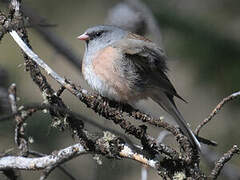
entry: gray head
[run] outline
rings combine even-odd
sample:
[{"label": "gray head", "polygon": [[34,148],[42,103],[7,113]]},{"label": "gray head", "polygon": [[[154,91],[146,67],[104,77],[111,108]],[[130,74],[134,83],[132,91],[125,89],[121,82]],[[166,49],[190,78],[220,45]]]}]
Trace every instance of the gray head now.
[{"label": "gray head", "polygon": [[87,52],[96,51],[109,45],[121,39],[126,36],[128,32],[121,29],[115,26],[105,25],[98,25],[100,26],[95,26],[88,29],[81,35],[77,38],[86,42],[86,50]]}]

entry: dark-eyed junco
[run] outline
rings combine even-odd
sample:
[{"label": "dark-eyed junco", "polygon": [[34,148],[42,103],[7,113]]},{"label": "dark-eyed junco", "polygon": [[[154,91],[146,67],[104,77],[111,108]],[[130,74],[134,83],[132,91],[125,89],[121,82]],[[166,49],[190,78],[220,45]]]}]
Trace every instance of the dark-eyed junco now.
[{"label": "dark-eyed junco", "polygon": [[181,114],[178,110],[174,101],[174,96],[183,100],[178,94],[168,78],[166,74],[167,69],[165,52],[151,41],[143,37],[121,29],[114,26],[100,25],[88,29],[77,38],[86,42],[86,47],[82,65],[82,72],[85,79],[91,87],[103,96],[121,102],[132,104],[142,99],[150,98],[157,103],[172,116],[173,116],[183,132],[191,141],[192,145],[193,145],[200,149],[200,144],[193,133],[187,125]]}]

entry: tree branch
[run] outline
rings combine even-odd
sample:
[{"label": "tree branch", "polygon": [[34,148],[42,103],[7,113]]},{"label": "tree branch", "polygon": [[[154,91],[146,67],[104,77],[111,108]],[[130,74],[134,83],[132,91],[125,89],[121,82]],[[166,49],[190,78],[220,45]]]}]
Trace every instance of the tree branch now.
[{"label": "tree branch", "polygon": [[[58,151],[54,151],[51,155],[47,155],[42,157],[33,158],[29,157],[13,156],[9,156],[1,157],[0,160],[0,170],[3,170],[11,168],[15,169],[28,170],[39,170],[57,166],[73,158],[84,154],[95,153],[106,155],[107,151],[111,152],[111,146],[107,147],[107,144],[95,144],[97,145],[99,149],[104,149],[101,153],[101,151],[92,152],[84,149],[84,146],[79,143],[60,150]],[[122,146],[120,150],[117,154],[114,155],[114,158],[118,156],[122,158],[127,158],[138,162],[142,164],[146,165],[155,169],[159,169],[159,165],[157,161],[148,158],[142,154],[138,153],[127,145],[121,144],[117,146]],[[111,139],[108,143],[112,141]],[[102,146],[101,148],[99,147]]]},{"label": "tree branch", "polygon": [[196,129],[195,128],[195,133],[198,135],[202,127],[204,127],[207,123],[211,121],[213,117],[217,114],[226,103],[235,99],[239,96],[240,96],[240,91],[239,91],[237,92],[236,92],[232,94],[227,97],[226,97],[216,106],[208,117],[202,121],[202,123],[198,125]]},{"label": "tree branch", "polygon": [[15,121],[16,125],[15,130],[15,142],[19,149],[21,155],[26,156],[28,155],[28,140],[25,136],[24,129],[24,124],[25,120],[28,116],[27,114],[22,116],[18,114],[17,113],[16,93],[16,84],[12,84],[9,88],[9,100],[11,105],[12,113],[15,114]]},{"label": "tree branch", "polygon": [[53,153],[50,155],[42,157],[35,158],[16,156],[9,156],[1,157],[0,160],[0,170],[12,168],[14,169],[31,170],[37,170],[44,169],[48,167],[53,165],[62,163],[66,161],[67,160],[71,159],[75,156],[82,155],[80,154],[84,154],[87,152],[82,145],[78,143],[72,146],[70,146],[66,148]]},{"label": "tree branch", "polygon": [[[240,167],[237,166],[230,163],[226,163],[221,171],[221,174],[229,180],[233,180],[240,179]],[[208,167],[212,169],[215,165],[215,162],[218,158],[219,160],[221,156],[218,154],[213,150],[212,150],[206,146],[203,146],[202,151],[203,158],[204,158],[207,163]]]},{"label": "tree branch", "polygon": [[209,177],[211,179],[217,179],[217,178],[221,171],[224,165],[232,158],[234,154],[238,154],[240,152],[240,148],[236,145],[234,145],[228,152],[223,155],[224,156],[220,158],[215,164],[215,166],[211,173]]}]

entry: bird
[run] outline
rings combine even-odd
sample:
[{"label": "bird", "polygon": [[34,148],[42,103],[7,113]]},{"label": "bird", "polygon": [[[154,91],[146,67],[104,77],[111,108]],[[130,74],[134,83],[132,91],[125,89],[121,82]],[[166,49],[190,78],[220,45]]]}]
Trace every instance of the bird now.
[{"label": "bird", "polygon": [[130,104],[136,104],[138,101],[150,98],[172,116],[177,123],[184,135],[188,137],[193,146],[200,150],[201,146],[196,137],[189,127],[175,104],[174,97],[178,98],[185,101],[177,92],[167,76],[168,67],[166,62],[167,57],[163,49],[159,47],[153,42],[143,36],[138,35],[122,29],[120,27],[109,25],[98,25],[89,28],[82,34],[76,38],[85,41],[85,50],[82,62],[82,73],[84,78],[93,90],[97,91],[102,96],[118,102]]}]

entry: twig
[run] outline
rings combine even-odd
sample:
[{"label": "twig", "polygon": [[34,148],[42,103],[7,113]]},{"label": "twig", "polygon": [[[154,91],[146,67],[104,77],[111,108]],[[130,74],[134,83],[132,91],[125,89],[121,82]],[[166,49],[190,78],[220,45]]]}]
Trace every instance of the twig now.
[{"label": "twig", "polygon": [[17,115],[21,116],[22,118],[27,116],[28,117],[34,113],[38,111],[46,110],[51,111],[57,111],[61,114],[67,114],[71,116],[74,116],[76,122],[77,121],[82,121],[86,123],[90,124],[104,131],[109,131],[123,138],[128,144],[132,145],[132,149],[133,147],[134,149],[132,141],[126,135],[119,132],[113,129],[103,126],[92,120],[87,117],[83,117],[82,115],[65,108],[62,108],[57,106],[53,106],[45,104],[31,104],[29,105],[21,106],[21,109],[17,110],[17,112],[13,114],[4,116],[0,116],[0,121],[4,121],[14,117]]},{"label": "twig", "polygon": [[12,83],[8,90],[9,95],[9,99],[11,107],[12,112],[14,115],[17,111],[16,96],[16,84],[13,83],[13,85]]},{"label": "twig", "polygon": [[195,134],[197,134],[198,135],[202,127],[203,127],[218,113],[225,104],[226,103],[232,100],[233,100],[239,96],[240,96],[240,91],[239,91],[237,92],[236,92],[223,99],[213,110],[209,116],[205,119],[203,120],[201,124],[199,124],[195,130]]},{"label": "twig", "polygon": [[234,145],[228,152],[223,155],[223,157],[222,157],[216,162],[215,166],[210,175],[209,178],[214,180],[215,178],[216,180],[221,171],[224,165],[232,158],[234,154],[238,154],[240,151],[239,147],[236,145]]},{"label": "twig", "polygon": [[190,142],[187,137],[183,135],[179,129],[160,119],[155,119],[152,117],[146,114],[142,113],[137,110],[133,109],[130,109],[130,112],[127,108],[126,112],[136,119],[138,119],[144,122],[148,122],[148,123],[157,127],[161,127],[170,132],[173,134],[180,146],[184,151],[185,155],[185,160],[189,163],[193,161],[199,161],[199,155],[197,150],[192,148]]},{"label": "twig", "polygon": [[[240,167],[237,166],[229,163],[226,163],[221,171],[222,176],[226,177],[226,179],[231,180],[233,180],[240,179]],[[215,165],[215,162],[218,158],[219,160],[221,156],[218,154],[213,150],[212,150],[206,146],[203,146],[201,150],[203,158],[204,158],[207,163],[208,167],[212,169]]]},{"label": "twig", "polygon": [[28,152],[28,141],[26,137],[25,138],[24,128],[24,124],[26,117],[27,119],[27,114],[26,116],[22,116],[18,114],[17,113],[16,93],[16,84],[12,84],[9,88],[9,100],[11,105],[12,113],[15,114],[16,114],[15,117],[16,124],[15,131],[15,142],[17,145],[20,151],[20,154],[24,156],[27,156]]},{"label": "twig", "polygon": [[65,86],[63,87],[67,87],[67,83],[66,83],[64,78],[61,77],[55,72],[46,64],[45,64],[43,60],[38,57],[38,55],[33,52],[26,44],[18,34],[16,31],[12,30],[10,33],[10,34],[16,42],[24,52],[25,53],[27,54],[30,59],[31,59],[41,67],[51,76],[61,84]]}]

